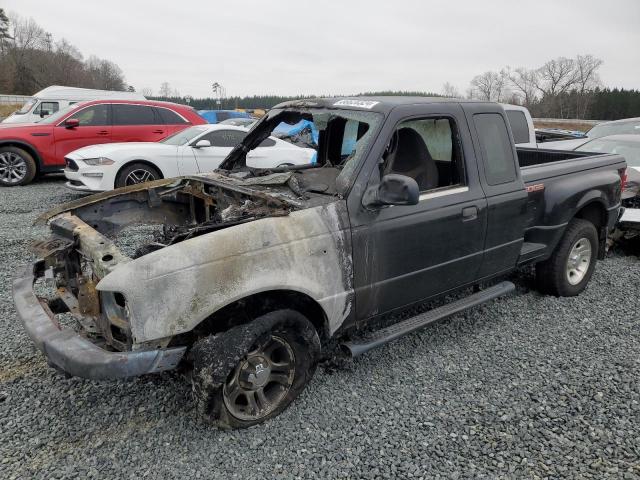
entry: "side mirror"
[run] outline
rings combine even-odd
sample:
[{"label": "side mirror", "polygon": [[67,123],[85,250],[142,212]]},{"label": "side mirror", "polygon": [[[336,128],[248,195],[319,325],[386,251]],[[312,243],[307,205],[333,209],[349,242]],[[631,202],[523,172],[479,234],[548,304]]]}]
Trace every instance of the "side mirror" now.
[{"label": "side mirror", "polygon": [[211,147],[211,142],[208,140],[202,139],[198,141],[192,146],[195,148],[202,148]]},{"label": "side mirror", "polygon": [[367,207],[372,207],[390,205],[416,205],[419,201],[419,188],[416,181],[412,178],[407,176],[395,174],[388,174],[383,177],[379,185],[369,187],[365,192],[363,198],[363,204]]},{"label": "side mirror", "polygon": [[79,127],[80,123],[78,119],[72,118],[68,118],[64,123],[65,128],[69,128],[68,129]]}]

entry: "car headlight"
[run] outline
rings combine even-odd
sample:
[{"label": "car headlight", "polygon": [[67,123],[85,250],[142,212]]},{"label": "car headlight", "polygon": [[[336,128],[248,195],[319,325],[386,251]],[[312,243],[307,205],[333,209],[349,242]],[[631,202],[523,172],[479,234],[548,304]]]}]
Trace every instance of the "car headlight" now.
[{"label": "car headlight", "polygon": [[108,158],[104,157],[100,157],[96,158],[92,158],[84,159],[82,161],[88,165],[92,166],[105,165],[111,165],[115,163],[114,161]]}]

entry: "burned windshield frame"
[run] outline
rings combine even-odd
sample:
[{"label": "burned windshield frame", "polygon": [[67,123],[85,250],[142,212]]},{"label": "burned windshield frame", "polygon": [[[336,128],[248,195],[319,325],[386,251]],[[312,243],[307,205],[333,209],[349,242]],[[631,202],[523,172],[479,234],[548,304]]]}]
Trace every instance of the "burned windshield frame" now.
[{"label": "burned windshield frame", "polygon": [[[371,147],[376,136],[384,121],[384,115],[376,112],[342,109],[320,108],[291,108],[273,109],[254,126],[243,142],[237,145],[218,168],[226,170],[234,170],[246,168],[246,156],[248,152],[260,145],[263,140],[271,135],[274,129],[283,122],[289,124],[294,125],[301,120],[307,120],[312,121],[320,132],[317,163],[308,167],[296,167],[299,169],[329,167],[335,167],[340,169],[336,182],[337,191],[342,194],[346,193],[352,184],[357,168],[361,160]],[[344,129],[349,120],[357,121],[367,125],[367,129],[353,143],[355,148],[350,155],[339,159],[333,158],[334,163],[327,163],[328,158],[327,151],[327,133],[332,129],[328,127],[337,119],[344,119]],[[252,171],[260,170],[251,168]]]}]

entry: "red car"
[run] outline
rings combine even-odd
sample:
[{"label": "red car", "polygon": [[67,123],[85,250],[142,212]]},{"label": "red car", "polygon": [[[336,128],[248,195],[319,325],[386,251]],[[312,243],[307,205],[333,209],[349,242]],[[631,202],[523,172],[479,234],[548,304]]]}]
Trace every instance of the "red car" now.
[{"label": "red car", "polygon": [[0,124],[0,185],[5,186],[26,185],[37,175],[63,170],[65,163],[65,155],[72,151],[86,146],[103,143],[144,141],[158,141],[189,126],[207,123],[192,107],[167,102],[147,101],[99,100],[79,103],[52,115],[37,123],[27,124]]}]

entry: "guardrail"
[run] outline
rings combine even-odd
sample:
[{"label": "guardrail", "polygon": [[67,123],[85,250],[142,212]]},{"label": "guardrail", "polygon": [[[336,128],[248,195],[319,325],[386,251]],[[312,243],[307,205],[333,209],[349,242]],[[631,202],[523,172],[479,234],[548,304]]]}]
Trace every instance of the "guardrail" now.
[{"label": "guardrail", "polygon": [[28,96],[18,95],[6,95],[0,94],[0,105],[5,105],[10,104],[21,105],[33,97]]}]

